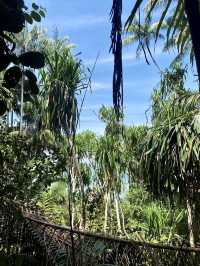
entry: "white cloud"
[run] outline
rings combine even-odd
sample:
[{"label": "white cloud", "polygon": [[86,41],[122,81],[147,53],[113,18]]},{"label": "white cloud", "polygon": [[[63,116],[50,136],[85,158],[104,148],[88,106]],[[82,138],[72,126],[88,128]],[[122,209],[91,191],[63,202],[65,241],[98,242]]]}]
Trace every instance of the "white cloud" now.
[{"label": "white cloud", "polygon": [[[106,57],[100,57],[98,61],[97,60],[97,65],[109,64],[113,63],[113,55],[110,55]],[[130,60],[134,60],[136,59],[135,52],[127,52],[129,53],[124,53],[123,56],[123,62],[130,61]],[[85,62],[85,63],[89,65],[94,64],[95,60],[96,59],[87,59],[83,61]]]},{"label": "white cloud", "polygon": [[[144,63],[145,58],[143,52],[138,59],[136,56],[136,54],[135,50],[133,50],[128,52],[123,52],[122,56],[123,62],[124,63],[125,63],[129,62],[134,63],[132,62],[137,63],[139,64]],[[101,56],[97,62],[97,65],[112,64],[114,59],[113,55],[111,54],[108,56],[102,57]],[[152,51],[152,55],[157,58],[158,57],[164,54],[161,46],[158,45],[158,46],[155,51]],[[95,61],[94,57],[93,59],[88,59],[84,60],[85,64],[88,65],[93,65]],[[168,54],[166,53],[165,53],[166,55]]]},{"label": "white cloud", "polygon": [[82,123],[95,122],[98,120],[96,119],[95,118],[95,117],[91,115],[91,116],[82,115],[81,119],[80,117],[80,122]]},{"label": "white cloud", "polygon": [[112,85],[111,83],[105,82],[93,82],[92,85],[92,91],[103,90],[107,90],[111,89]]},{"label": "white cloud", "polygon": [[[93,92],[97,91],[108,90],[112,91],[112,80],[109,82],[92,82],[92,90]],[[141,80],[139,79],[140,80],[135,79],[134,81],[125,81],[124,84],[124,88],[132,88],[139,87],[140,92],[141,90]],[[152,78],[152,79],[145,80],[142,84],[143,88],[142,93],[143,91],[143,90],[148,92],[145,86],[153,85],[152,86],[152,87],[155,86],[158,80],[156,78]]]},{"label": "white cloud", "polygon": [[[99,57],[99,59],[97,61],[97,65],[108,64],[113,63],[113,57],[111,54],[110,56],[104,57]],[[84,62],[86,65],[94,65],[96,58],[91,58],[93,59],[85,59]]]},{"label": "white cloud", "polygon": [[122,58],[124,63],[124,61],[130,61],[131,60],[132,61],[136,59],[136,57],[135,52],[131,52],[123,54]]},{"label": "white cloud", "polygon": [[[88,111],[93,113],[93,117],[97,111],[98,114],[98,111],[100,108],[102,104],[98,103],[100,104],[88,105],[84,106],[83,109],[84,112],[88,112]],[[97,117],[97,114],[96,115]]]},{"label": "white cloud", "polygon": [[98,25],[100,25],[107,22],[107,20],[104,16],[100,16],[88,15],[87,16],[71,17],[72,18],[68,17],[68,18],[62,16],[60,17],[54,18],[54,20],[47,20],[46,23],[47,26],[50,27],[57,25],[60,29],[61,26],[69,29],[79,29],[87,27],[95,27]]}]

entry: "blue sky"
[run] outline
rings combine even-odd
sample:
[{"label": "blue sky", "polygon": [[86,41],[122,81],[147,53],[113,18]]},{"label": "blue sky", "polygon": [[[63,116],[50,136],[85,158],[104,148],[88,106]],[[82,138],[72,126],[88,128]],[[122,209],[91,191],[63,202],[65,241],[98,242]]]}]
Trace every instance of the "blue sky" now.
[{"label": "blue sky", "polygon": [[[57,28],[61,36],[68,36],[71,42],[76,44],[76,52],[81,52],[81,58],[87,66],[92,66],[98,53],[100,54],[92,80],[92,93],[88,93],[86,99],[81,117],[79,130],[89,129],[99,133],[103,133],[104,125],[98,119],[98,111],[101,105],[112,105],[112,86],[113,56],[109,54],[110,40],[110,34],[111,26],[109,22],[109,14],[112,4],[112,0],[103,0],[99,1],[89,0],[39,0],[35,2],[47,8],[47,15],[41,26],[47,27],[50,35]],[[150,96],[153,88],[158,84],[160,76],[157,69],[153,64],[150,66],[146,64],[143,57],[139,59],[136,58],[134,47],[125,47],[123,51],[124,79],[124,90],[125,124],[142,124],[146,123],[145,112],[150,106]],[[171,62],[172,56],[162,52],[158,45],[155,51],[155,58],[162,70]],[[124,4],[123,21],[127,17],[133,4],[133,0],[124,0]]]}]

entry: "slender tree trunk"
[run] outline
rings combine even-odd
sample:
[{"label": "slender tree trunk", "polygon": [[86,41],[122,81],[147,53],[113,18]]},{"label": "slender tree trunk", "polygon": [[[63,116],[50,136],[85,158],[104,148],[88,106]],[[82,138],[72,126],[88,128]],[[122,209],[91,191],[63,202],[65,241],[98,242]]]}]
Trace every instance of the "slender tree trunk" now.
[{"label": "slender tree trunk", "polygon": [[23,126],[23,122],[24,110],[23,106],[24,108],[24,74],[22,73],[21,88],[21,97],[20,104],[21,102],[20,115],[20,132],[22,132]]},{"label": "slender tree trunk", "polygon": [[72,135],[72,139],[70,136],[68,140],[69,142],[69,147],[70,153],[69,151],[68,166],[69,173],[68,178],[68,197],[69,203],[68,210],[70,222],[70,227],[71,231],[70,233],[72,249],[72,265],[74,266],[76,265],[75,258],[74,238],[73,227],[74,229],[75,213],[75,198],[76,180],[76,173],[75,154],[73,137]]},{"label": "slender tree trunk", "polygon": [[7,116],[7,126],[9,129],[9,121],[10,123],[9,119],[10,113],[8,111]]},{"label": "slender tree trunk", "polygon": [[129,238],[129,237],[126,231],[125,224],[125,220],[123,211],[121,205],[120,207],[121,216],[122,222],[122,231],[127,238]]},{"label": "slender tree trunk", "polygon": [[115,192],[114,194],[115,200],[115,207],[116,211],[117,223],[118,232],[121,233],[122,232],[121,223],[120,214],[119,201],[118,196]]},{"label": "slender tree trunk", "polygon": [[76,201],[75,197],[76,187],[77,168],[78,170],[77,165],[76,156],[74,144],[73,137],[71,137],[69,138],[70,156],[70,164],[69,166],[71,174],[71,195],[71,225],[73,229],[75,224],[76,208]]},{"label": "slender tree trunk", "polygon": [[75,220],[76,207],[75,206],[75,197],[76,183],[75,170],[73,165],[72,170],[72,174],[71,178],[72,178],[71,180],[72,184],[72,228],[74,228]]},{"label": "slender tree trunk", "polygon": [[[199,82],[200,84],[200,32],[199,28],[200,22],[200,7],[199,0],[185,0],[185,12],[187,16],[188,21],[191,35],[194,52],[196,63],[198,75]],[[200,87],[199,85],[199,89],[200,91]]]},{"label": "slender tree trunk", "polygon": [[194,201],[195,205],[194,214],[194,219],[195,227],[194,225],[195,239],[196,243],[199,243],[200,241],[200,193],[197,188],[196,192],[195,190]]},{"label": "slender tree trunk", "polygon": [[190,245],[191,247],[195,247],[194,229],[193,226],[193,210],[190,200],[187,199],[187,208],[188,222],[189,238]]},{"label": "slender tree trunk", "polygon": [[187,195],[186,203],[187,209],[187,217],[188,223],[189,239],[190,245],[191,247],[195,247],[195,240],[194,223],[193,216],[194,212],[193,203],[191,195],[189,190],[188,188]]},{"label": "slender tree trunk", "polygon": [[106,192],[105,195],[104,199],[105,203],[104,219],[104,233],[108,232],[107,231],[108,221],[108,208],[109,204],[110,196],[109,192]]},{"label": "slender tree trunk", "polygon": [[11,126],[13,129],[14,123],[14,112],[12,110],[11,115]]},{"label": "slender tree trunk", "polygon": [[81,215],[80,224],[80,228],[81,230],[85,230],[86,222],[86,204],[85,199],[84,184],[82,178],[81,179]]}]

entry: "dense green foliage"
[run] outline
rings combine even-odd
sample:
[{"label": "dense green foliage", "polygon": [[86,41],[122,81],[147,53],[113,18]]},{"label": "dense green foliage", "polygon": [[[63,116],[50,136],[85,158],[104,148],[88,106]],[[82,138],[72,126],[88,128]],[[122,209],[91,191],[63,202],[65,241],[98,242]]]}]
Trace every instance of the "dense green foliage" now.
[{"label": "dense green foliage", "polygon": [[[0,195],[13,200],[21,200],[22,204],[34,204],[49,220],[59,224],[66,224],[79,229],[102,232],[143,241],[180,244],[184,241],[194,247],[199,240],[200,211],[199,200],[200,146],[200,96],[198,92],[185,88],[187,77],[186,68],[179,64],[173,64],[172,67],[161,73],[161,79],[157,88],[153,90],[150,117],[151,123],[147,126],[126,126],[122,124],[124,116],[121,112],[116,113],[112,107],[102,106],[99,111],[99,118],[105,125],[105,133],[99,137],[89,130],[76,134],[81,109],[78,105],[78,96],[87,89],[90,83],[86,70],[79,58],[73,55],[73,45],[66,39],[56,38],[51,40],[45,32],[35,27],[29,32],[28,28],[21,33],[25,19],[30,23],[34,20],[39,21],[44,15],[44,10],[34,5],[33,10],[29,15],[24,6],[17,6],[23,19],[17,30],[12,31],[19,34],[13,36],[19,55],[15,55],[10,47],[5,45],[3,31],[10,31],[9,27],[2,30],[0,20],[0,45],[4,44],[4,50],[0,52],[0,56],[6,60],[1,70],[5,70],[11,62],[16,64],[1,75],[2,84],[0,94],[1,115],[6,114],[0,118]],[[178,1],[179,7],[171,17],[166,17],[171,1],[148,1],[143,25],[134,17],[142,1],[137,0],[126,30],[131,35],[123,42],[130,43],[134,41],[138,43],[137,53],[144,51],[147,62],[146,50],[153,60],[150,48],[151,40],[165,37],[165,50],[177,45],[180,58],[187,49],[193,56],[193,51],[186,14],[179,22],[183,9],[183,0]],[[152,12],[158,4],[162,11],[159,23],[152,24]],[[38,77],[27,68],[43,68],[38,71]],[[163,23],[165,17],[169,24]],[[198,65],[197,52],[194,51]],[[17,123],[12,122],[15,116]],[[8,38],[6,44],[12,42]],[[40,86],[36,85],[37,78]]]},{"label": "dense green foliage", "polygon": [[[87,131],[77,135],[75,143],[77,177],[74,188],[75,223],[77,227],[99,232],[103,231],[118,235],[156,242],[179,243],[188,239],[187,218],[189,209],[186,205],[188,192],[193,195],[191,207],[195,203],[197,195],[193,189],[193,184],[197,184],[198,180],[199,166],[199,116],[199,97],[197,93],[185,89],[184,82],[187,76],[187,72],[178,65],[162,74],[160,85],[154,91],[152,95],[152,109],[151,113],[152,127],[142,126],[133,126],[129,127],[123,126],[117,120],[113,109],[102,106],[99,112],[99,118],[106,124],[104,136],[96,136],[93,132]],[[65,213],[61,222],[69,223]],[[58,205],[58,213],[60,207],[61,201]],[[197,213],[194,209],[191,213]],[[188,172],[190,177],[188,181]]]},{"label": "dense green foliage", "polygon": [[141,241],[147,241],[167,243],[176,243],[181,242],[187,236],[187,232],[186,213],[183,208],[179,207],[174,207],[170,206],[169,202],[162,202],[154,199],[147,191],[142,184],[136,184],[131,187],[124,200],[122,205],[124,210],[124,214],[126,218],[126,223],[127,231],[132,237]]},{"label": "dense green foliage", "polygon": [[61,178],[62,174],[63,165],[62,159],[59,155],[58,149],[49,145],[48,146],[41,143],[38,146],[38,141],[37,137],[32,136],[29,134],[21,134],[17,131],[3,131],[0,132],[0,195],[5,196],[11,199],[20,200],[27,203],[34,199],[36,196],[53,182]]},{"label": "dense green foliage", "polygon": [[[199,160],[193,161],[199,150],[195,145],[199,145],[198,132],[198,94],[189,91],[184,88],[185,71],[177,66],[162,75],[160,85],[152,95],[152,127],[142,126],[123,127],[117,120],[113,109],[102,106],[99,112],[99,117],[106,125],[104,136],[96,136],[92,131],[86,131],[77,135],[74,144],[74,156],[73,203],[73,215],[74,226],[97,232],[108,232],[114,235],[124,236],[138,240],[167,243],[180,243],[188,238],[187,219],[185,204],[187,183],[186,175],[188,167],[191,174],[194,170],[194,179],[199,170]],[[9,133],[5,132],[1,142],[2,174],[2,193],[6,191],[7,195],[26,202],[31,198],[37,205],[43,214],[55,223],[64,224],[69,224],[68,202],[69,196],[67,170],[69,151],[68,135],[58,138],[54,136],[55,132],[46,128],[41,129],[36,127],[34,135],[30,136],[28,132],[20,135],[11,128]],[[176,137],[175,140],[182,140],[181,144],[171,143],[171,132],[178,132],[180,125],[181,131],[184,125],[189,134],[193,134],[193,143],[194,155],[190,152],[192,163],[188,161],[190,157],[184,157],[183,151],[178,149],[184,149],[187,155],[188,149],[185,143],[190,138]],[[152,191],[156,197],[161,196],[162,201],[153,198]],[[179,147],[175,154],[173,151],[174,144]],[[9,182],[5,182],[4,176],[9,176]],[[175,160],[171,160],[175,155],[179,157]],[[172,79],[175,85],[171,87]],[[169,168],[167,163],[172,163]]]}]

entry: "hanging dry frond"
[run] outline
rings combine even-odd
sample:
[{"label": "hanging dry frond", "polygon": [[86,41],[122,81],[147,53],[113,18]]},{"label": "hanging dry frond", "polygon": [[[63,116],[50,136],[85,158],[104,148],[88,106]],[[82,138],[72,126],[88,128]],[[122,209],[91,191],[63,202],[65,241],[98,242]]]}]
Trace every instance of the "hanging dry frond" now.
[{"label": "hanging dry frond", "polygon": [[122,23],[121,19],[122,13],[122,0],[113,0],[113,4],[111,12],[112,27],[111,36],[111,41],[112,41],[110,49],[112,52],[114,56],[114,63],[113,84],[113,104],[117,115],[119,120],[119,116],[120,110],[124,109],[123,108],[123,75],[122,54]]}]

